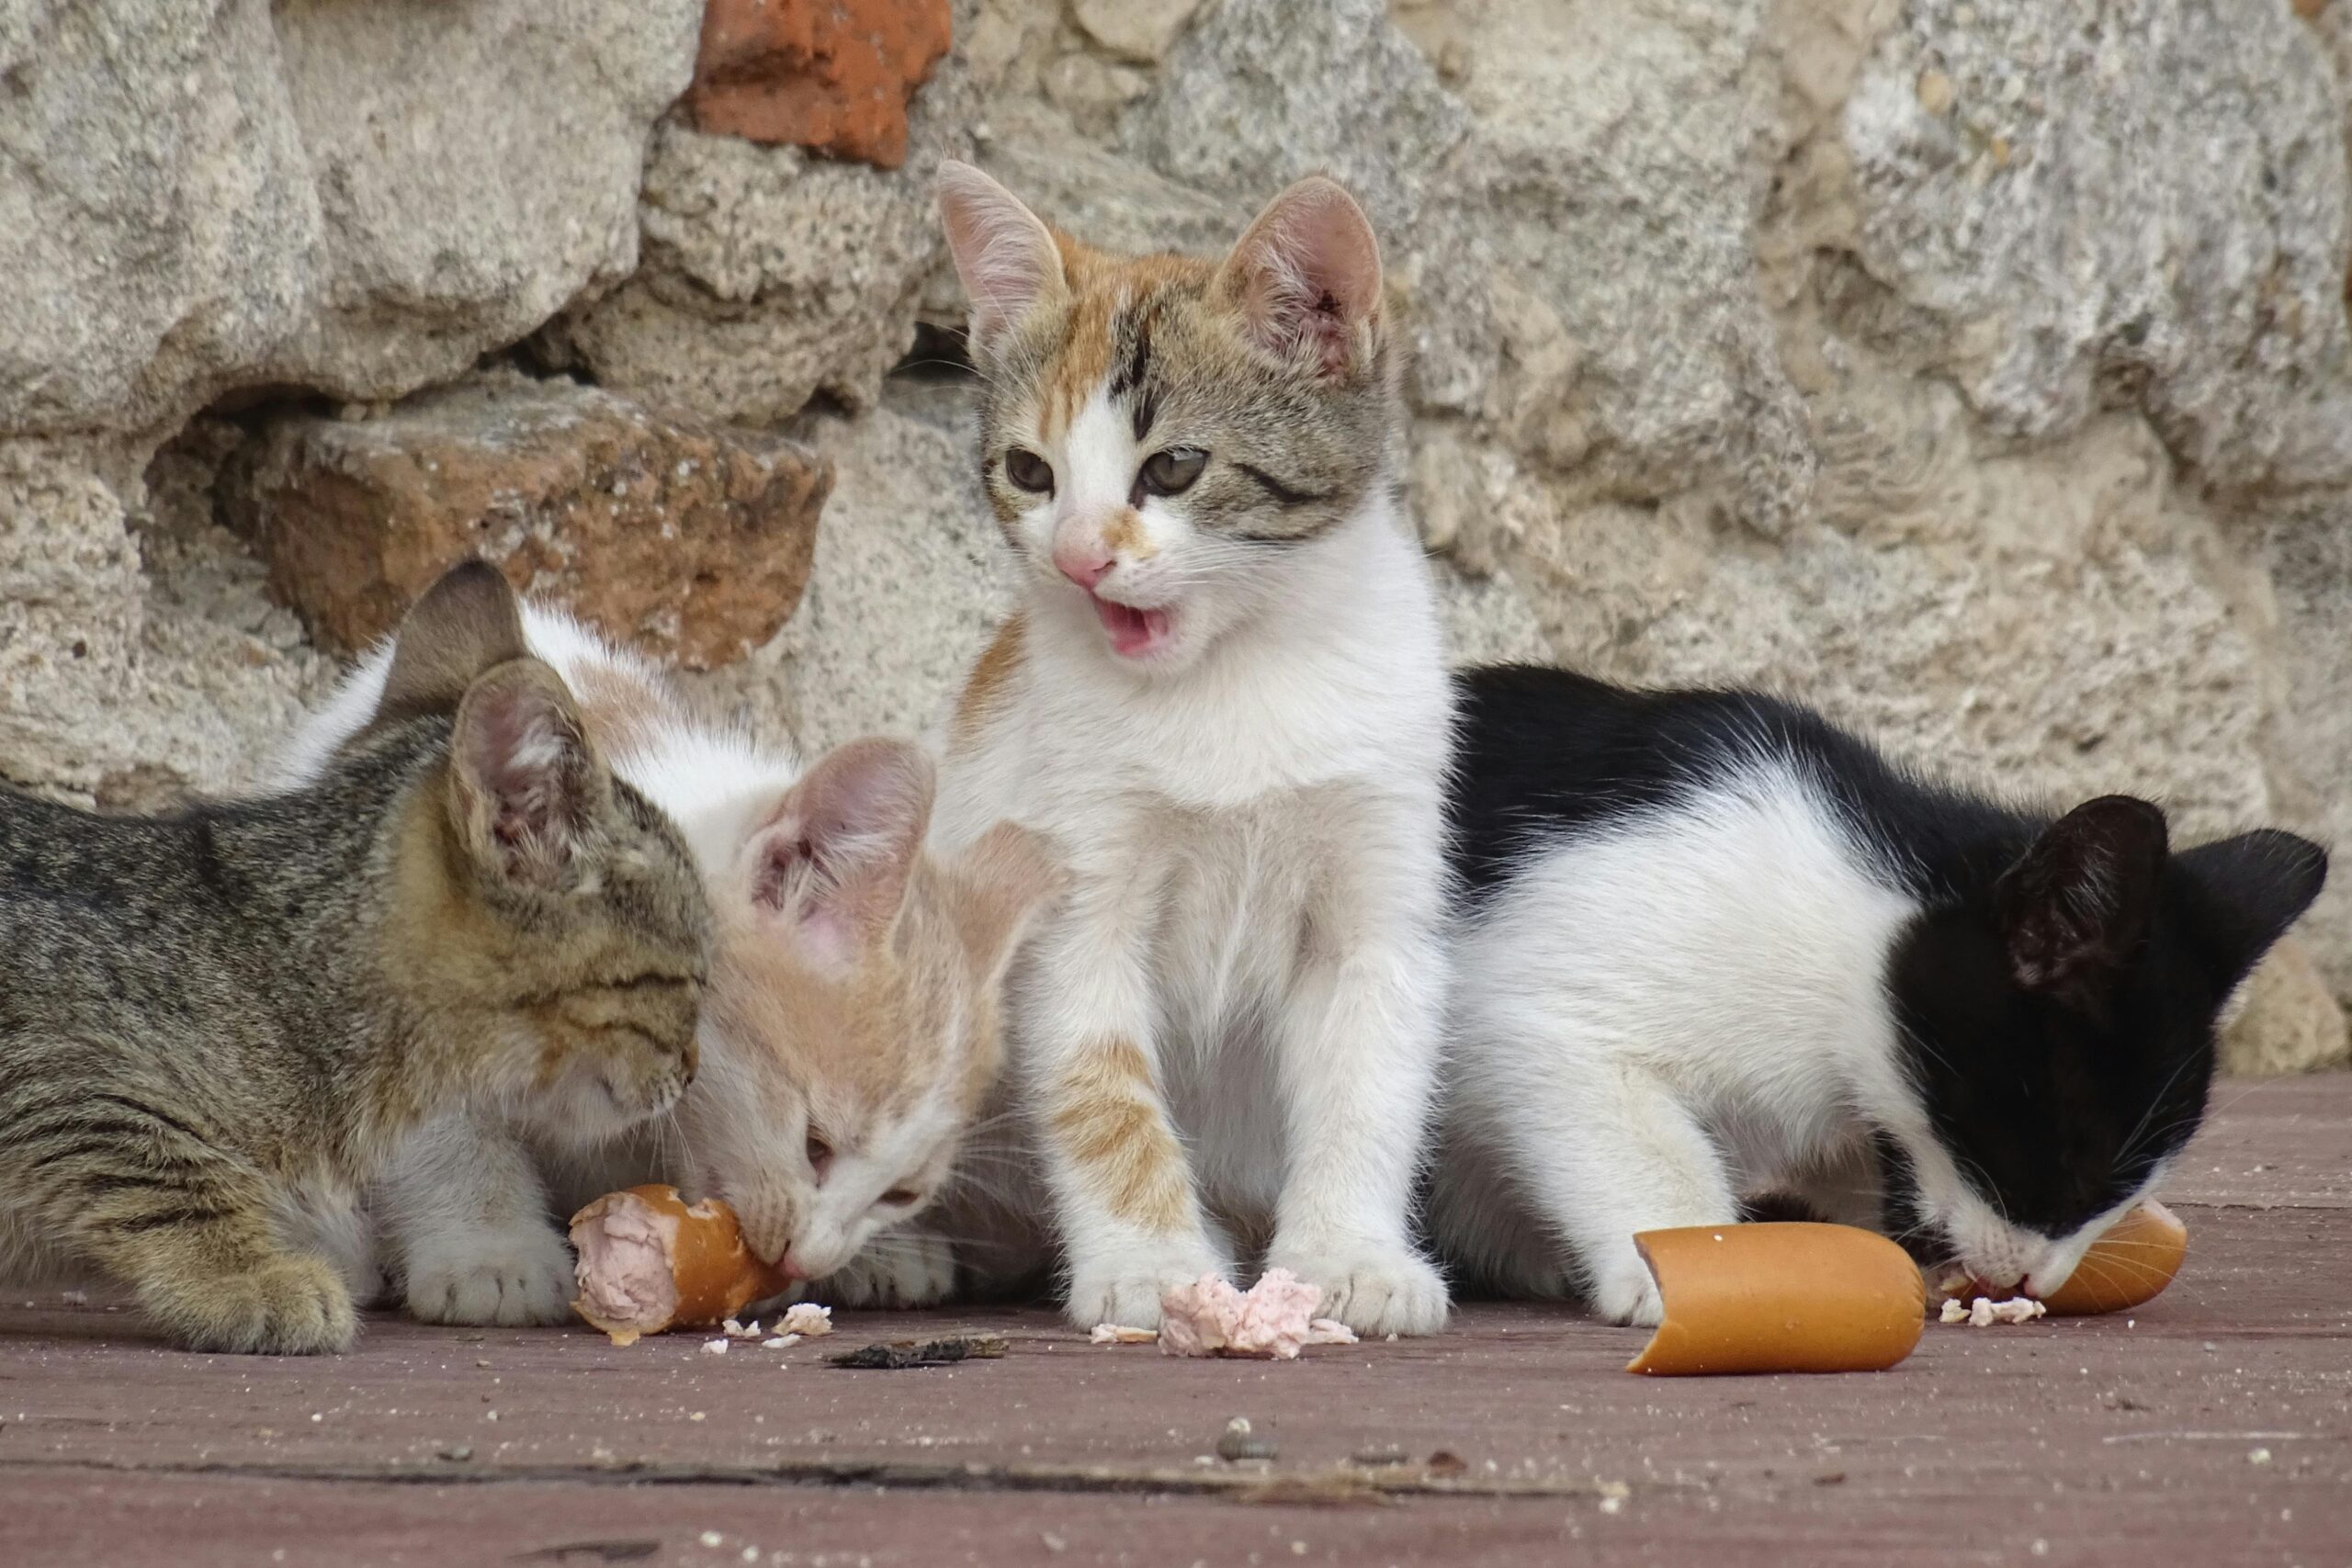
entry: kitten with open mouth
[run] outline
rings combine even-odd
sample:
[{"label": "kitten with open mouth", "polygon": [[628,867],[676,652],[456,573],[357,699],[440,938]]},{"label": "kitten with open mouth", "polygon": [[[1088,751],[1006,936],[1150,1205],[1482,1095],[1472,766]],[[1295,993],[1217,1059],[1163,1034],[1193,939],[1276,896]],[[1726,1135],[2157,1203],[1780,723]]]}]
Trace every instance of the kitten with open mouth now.
[{"label": "kitten with open mouth", "polygon": [[[1109,255],[1057,234],[978,169],[943,169],[942,214],[972,309],[982,482],[1023,575],[1022,604],[976,666],[951,728],[934,840],[955,844],[1001,816],[1046,832],[1071,861],[1070,890],[1018,964],[1010,993],[1011,1117],[991,1125],[1023,1147],[979,1168],[1000,1195],[1032,1179],[1067,1261],[1068,1313],[1078,1326],[1159,1325],[1163,1292],[1239,1268],[1287,1269],[1319,1294],[1319,1312],[1363,1333],[1431,1333],[1445,1321],[1446,1290],[1410,1239],[1406,1217],[1439,1049],[1442,797],[1452,718],[1432,583],[1399,498],[1404,463],[1397,337],[1384,310],[1378,247],[1362,209],[1336,183],[1310,177],[1275,197],[1221,261]],[[1052,1256],[1022,1212],[1027,1198],[957,1221],[990,1241],[971,1258],[1023,1266]]]}]

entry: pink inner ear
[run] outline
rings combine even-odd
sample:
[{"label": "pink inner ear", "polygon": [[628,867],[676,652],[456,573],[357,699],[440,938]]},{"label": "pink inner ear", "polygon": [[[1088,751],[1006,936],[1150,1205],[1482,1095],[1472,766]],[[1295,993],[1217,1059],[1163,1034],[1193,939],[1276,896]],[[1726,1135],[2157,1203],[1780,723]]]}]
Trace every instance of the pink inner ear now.
[{"label": "pink inner ear", "polygon": [[951,253],[971,307],[971,331],[984,344],[1065,284],[1059,250],[1046,226],[1004,187],[975,167],[951,160],[942,165],[937,198]]},{"label": "pink inner ear", "polygon": [[1360,329],[1376,317],[1380,305],[1381,267],[1376,241],[1361,209],[1337,183],[1318,177],[1302,181],[1277,197],[1255,221],[1227,262],[1223,275],[1256,335],[1271,351],[1286,357],[1306,350],[1325,376],[1343,375],[1355,363]]},{"label": "pink inner ear", "polygon": [[526,683],[487,692],[470,711],[467,732],[460,741],[475,790],[487,798],[489,831],[504,859],[507,875],[517,880],[546,881],[568,861],[572,848],[577,737],[567,716],[548,694]]},{"label": "pink inner ear", "polygon": [[790,919],[795,935],[820,962],[843,963],[888,933],[899,911],[928,819],[934,784],[931,762],[919,749],[898,742],[863,739],[830,753],[787,793],[751,842],[750,895],[756,907]]}]

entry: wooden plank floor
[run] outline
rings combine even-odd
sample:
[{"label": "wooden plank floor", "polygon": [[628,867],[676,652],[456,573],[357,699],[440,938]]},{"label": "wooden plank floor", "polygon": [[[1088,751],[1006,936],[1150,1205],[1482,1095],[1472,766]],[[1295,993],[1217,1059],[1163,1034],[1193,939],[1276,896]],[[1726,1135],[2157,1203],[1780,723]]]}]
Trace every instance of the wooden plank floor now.
[{"label": "wooden plank floor", "polygon": [[[1169,1361],[1148,1348],[1091,1348],[1045,1314],[843,1316],[830,1344],[707,1355],[694,1337],[616,1348],[585,1331],[440,1331],[381,1318],[351,1357],[308,1360],[199,1357],[163,1348],[125,1311],[16,1294],[0,1310],[0,1564],[763,1563],[854,1568],[959,1563],[1809,1563],[2352,1564],[2352,1074],[2253,1086],[2229,1084],[2169,1194],[2191,1227],[2191,1262],[2172,1292],[2133,1316],[1979,1331],[1934,1325],[1911,1360],[1880,1376],[1654,1382],[1621,1371],[1642,1336],[1525,1305],[1471,1305],[1441,1339],[1317,1351],[1296,1365]],[[821,1365],[822,1349],[969,1322],[1014,1336],[1005,1359],[924,1371],[847,1372]],[[1278,1446],[1272,1465],[1244,1470],[1203,1458],[1236,1414]],[[1396,1450],[1413,1463],[1375,1471],[1354,1459]]]}]

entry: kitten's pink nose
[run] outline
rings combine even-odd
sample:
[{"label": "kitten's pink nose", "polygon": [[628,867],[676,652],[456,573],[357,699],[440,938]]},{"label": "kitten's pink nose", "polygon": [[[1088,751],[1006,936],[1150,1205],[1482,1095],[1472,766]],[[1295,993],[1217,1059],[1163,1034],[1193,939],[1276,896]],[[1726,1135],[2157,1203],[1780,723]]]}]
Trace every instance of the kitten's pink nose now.
[{"label": "kitten's pink nose", "polygon": [[1091,592],[1111,571],[1115,562],[1108,553],[1096,547],[1068,548],[1057,547],[1053,554],[1054,564],[1066,578]]}]

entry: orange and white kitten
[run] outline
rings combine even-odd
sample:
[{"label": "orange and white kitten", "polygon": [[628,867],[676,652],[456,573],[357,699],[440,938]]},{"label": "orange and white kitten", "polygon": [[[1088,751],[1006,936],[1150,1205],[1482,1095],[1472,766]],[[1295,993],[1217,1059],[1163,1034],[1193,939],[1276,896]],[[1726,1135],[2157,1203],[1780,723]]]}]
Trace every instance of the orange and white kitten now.
[{"label": "orange and white kitten", "polygon": [[1333,181],[1310,177],[1277,197],[1223,261],[1108,255],[1055,233],[985,174],[953,162],[942,167],[939,205],[970,306],[984,486],[1023,573],[1023,604],[977,665],[951,730],[934,842],[967,844],[1001,818],[1046,831],[1070,863],[1072,886],[1015,966],[1010,1061],[1063,1247],[1071,1320],[1153,1325],[1165,1286],[1247,1262],[1285,1267],[1324,1289],[1323,1311],[1363,1332],[1430,1333],[1444,1323],[1446,1289],[1409,1238],[1408,1213],[1437,1063],[1443,968],[1438,930],[1447,884],[1441,814],[1452,714],[1431,579],[1401,507],[1400,351],[1383,311],[1378,245],[1358,204]]},{"label": "orange and white kitten", "polygon": [[[931,759],[910,743],[867,739],[838,748],[804,771],[791,750],[699,719],[664,673],[556,611],[526,606],[526,642],[575,692],[586,728],[615,771],[676,821],[702,872],[714,916],[714,948],[699,1035],[700,1072],[672,1114],[643,1132],[584,1154],[480,1118],[451,1118],[412,1139],[371,1204],[388,1265],[414,1316],[439,1322],[548,1323],[567,1317],[572,1267],[556,1218],[604,1190],[656,1179],[732,1203],[755,1250],[842,1304],[922,1305],[953,1287],[953,1256],[940,1239],[894,1230],[932,1203],[1001,1066],[998,999],[1014,947],[1057,878],[1043,842],[1026,829],[1000,825],[952,855],[922,848],[935,786]],[[381,650],[362,663],[294,740],[283,771],[307,778],[373,708],[387,664]]]}]

